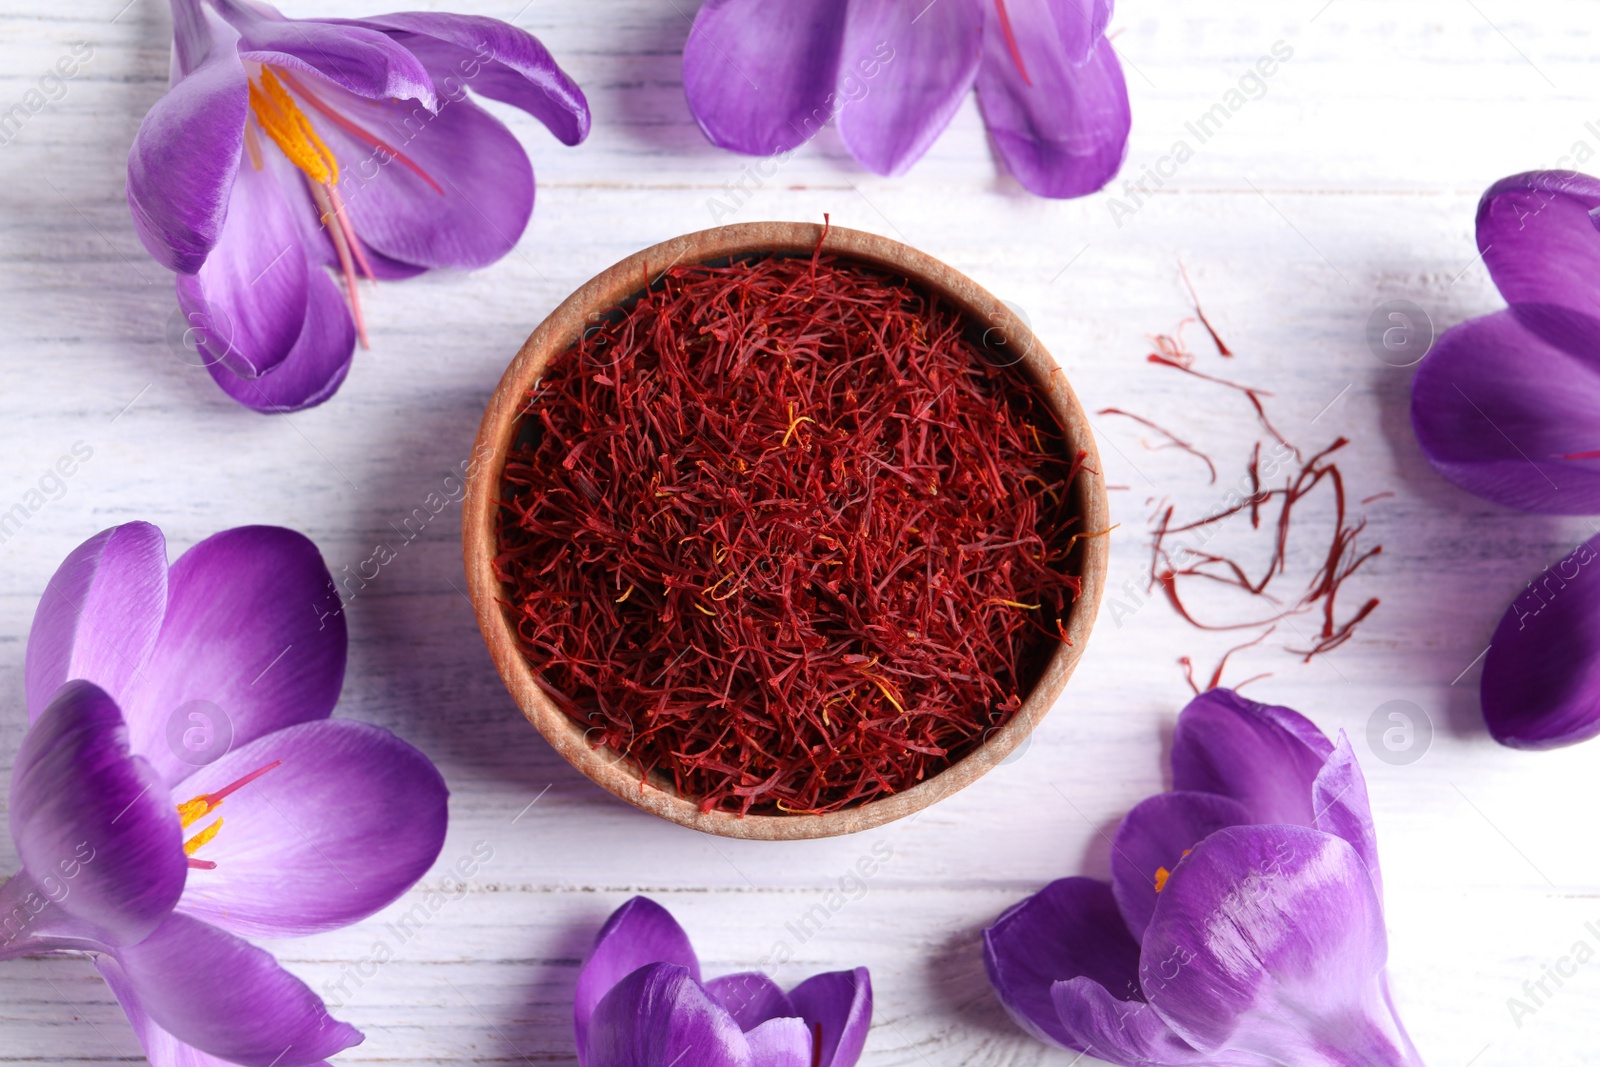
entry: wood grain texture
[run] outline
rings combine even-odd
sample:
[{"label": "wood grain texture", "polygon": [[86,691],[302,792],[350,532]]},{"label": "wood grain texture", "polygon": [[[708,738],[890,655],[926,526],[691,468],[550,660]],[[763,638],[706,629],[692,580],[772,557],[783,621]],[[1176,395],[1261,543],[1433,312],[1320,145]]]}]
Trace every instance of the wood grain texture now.
[{"label": "wood grain texture", "polygon": [[[712,839],[633,810],[580,776],[526,725],[495,674],[464,593],[455,507],[408,541],[396,530],[467,459],[487,397],[529,330],[587,278],[643,246],[720,222],[821,219],[894,237],[945,261],[1022,309],[1091,412],[1121,406],[1184,430],[1235,473],[1255,429],[1235,405],[1142,361],[1152,332],[1169,332],[1190,310],[1176,267],[1183,262],[1236,357],[1231,373],[1269,390],[1283,430],[1307,445],[1346,435],[1352,496],[1397,492],[1366,509],[1383,552],[1348,590],[1384,598],[1354,642],[1302,665],[1287,631],[1238,656],[1229,680],[1274,672],[1247,690],[1350,733],[1368,777],[1384,863],[1393,986],[1412,1035],[1433,1067],[1599,1064],[1600,960],[1582,967],[1518,1026],[1506,1003],[1600,925],[1600,857],[1592,843],[1600,744],[1540,755],[1494,746],[1477,719],[1477,662],[1503,609],[1531,575],[1595,531],[1592,520],[1522,516],[1475,500],[1438,480],[1420,457],[1407,421],[1410,372],[1378,362],[1363,339],[1369,313],[1386,299],[1414,300],[1440,328],[1501,306],[1471,241],[1474,202],[1491,180],[1600,146],[1599,25],[1583,0],[1233,0],[1124,0],[1114,22],[1136,116],[1126,178],[1151,170],[1278,40],[1294,51],[1251,100],[1118,225],[1107,194],[1064,204],[1033,199],[997,170],[970,100],[926,158],[900,179],[864,173],[829,129],[724,214],[750,161],[707,146],[683,105],[678,62],[694,0],[452,0],[454,6],[517,21],[545,41],[589,92],[597,121],[589,142],[569,151],[528,118],[496,107],[529,148],[541,181],[535,219],[516,252],[490,269],[381,286],[368,305],[373,341],[335,401],[299,416],[263,418],[237,408],[172,347],[172,281],[142,253],[122,201],[126,151],[142,114],[165,88],[169,21],[158,0],[75,0],[71,6],[0,5],[0,107],[20,100],[77,40],[93,44],[93,59],[0,147],[0,441],[0,509],[20,499],[79,440],[94,456],[0,550],[0,766],[9,767],[21,739],[23,642],[40,589],[65,552],[99,528],[140,517],[162,525],[177,552],[218,529],[256,521],[294,526],[317,541],[336,573],[392,543],[398,552],[350,606],[351,662],[340,713],[393,728],[437,760],[452,788],[452,828],[437,871],[386,913],[344,932],[271,946],[369,1035],[339,1063],[571,1063],[571,988],[586,945],[606,913],[638,891],[667,903],[693,933],[712,973],[757,967],[783,941],[796,957],[775,974],[786,985],[817,969],[870,965],[878,1000],[868,1065],[1068,1066],[1075,1058],[1021,1036],[988,993],[978,947],[982,926],[1052,877],[1108,873],[1106,834],[1133,804],[1164,785],[1164,748],[1187,691],[1175,657],[1211,664],[1230,641],[1200,636],[1141,591],[1153,501],[1205,508],[1221,497],[1179,452],[1151,452],[1126,420],[1096,419],[1114,518],[1107,598],[1090,649],[1063,698],[1018,757],[916,817],[851,838],[779,843]],[[24,960],[0,966],[0,1064],[133,1063],[140,1053],[109,994],[84,960]],[[1381,762],[1365,740],[1376,708],[1409,699],[1432,720],[1432,747],[1410,766]],[[494,857],[411,934],[390,931],[481,841]],[[373,0],[294,0],[289,14],[373,12]],[[878,845],[888,856],[868,881],[840,883]],[[15,851],[0,840],[0,872],[15,869]]]}]

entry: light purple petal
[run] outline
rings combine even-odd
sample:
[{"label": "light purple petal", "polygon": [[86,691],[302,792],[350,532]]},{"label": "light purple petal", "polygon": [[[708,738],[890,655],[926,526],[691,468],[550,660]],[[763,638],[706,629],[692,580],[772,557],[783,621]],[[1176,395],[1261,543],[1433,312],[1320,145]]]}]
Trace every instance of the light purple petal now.
[{"label": "light purple petal", "polygon": [[213,792],[276,760],[283,763],[224,800],[194,831],[220,816],[223,830],[196,855],[217,867],[192,872],[179,909],[239,936],[296,937],[340,928],[365,918],[397,899],[426,873],[440,853],[446,828],[448,790],[438,771],[420,751],[380,727],[346,720],[325,720],[288,727],[232,751],[183,781],[181,800]]},{"label": "light purple petal", "polygon": [[0,961],[53,952],[103,952],[111,949],[106,931],[63,910],[58,904],[71,893],[70,874],[75,878],[82,866],[69,863],[64,871],[59,865],[52,872],[36,879],[24,868],[0,883],[0,957]]},{"label": "light purple petal", "polygon": [[1007,0],[1006,7],[1026,77],[1015,61],[995,4],[987,5],[982,58],[977,80],[979,104],[996,149],[1010,171],[1025,188],[1038,195],[1059,198],[1082,197],[1105,186],[1121,168],[1132,117],[1122,72],[1109,40],[1098,38],[1091,56],[1080,65],[1074,65],[1061,47],[1048,0]]},{"label": "light purple petal", "polygon": [[1047,0],[1047,5],[1067,62],[1076,66],[1088,62],[1093,56],[1097,44],[1104,35],[1113,11],[1113,0]]},{"label": "light purple petal", "polygon": [[[1419,365],[1412,386],[1411,422],[1423,451],[1441,476],[1474,494],[1510,507],[1555,514],[1589,514],[1600,512],[1600,348],[1560,348],[1530,330],[1524,309],[1511,309],[1474,319],[1447,330]],[[1600,337],[1600,321],[1588,325]]]},{"label": "light purple petal", "polygon": [[[413,104],[365,101],[325,83],[316,87],[318,98],[391,148],[376,148],[330,123],[321,132],[341,165],[340,189],[358,237],[368,246],[390,259],[428,268],[478,268],[497,261],[514,247],[530,219],[534,200],[534,173],[520,142],[501,123],[464,95],[442,100],[436,115]],[[392,148],[417,168],[395,157]]]},{"label": "light purple petal", "polygon": [[247,4],[232,0],[216,0],[219,11],[239,33],[238,49],[249,60],[274,66],[292,68],[325,78],[349,91],[371,99],[416,100],[429,109],[437,105],[431,77],[418,59],[408,50],[381,32],[355,23],[286,18],[265,4]]},{"label": "light purple petal", "polygon": [[1374,1067],[1414,1064],[1398,1023],[1384,1001],[1380,980],[1387,952],[1383,916],[1366,867],[1354,849],[1341,838],[1293,825],[1230,827],[1207,838],[1179,866],[1159,902],[1142,947],[1141,982],[1151,1004],[1177,1033],[1202,1052],[1237,1051],[1300,1067],[1345,1067],[1357,1063]]},{"label": "light purple petal", "polygon": [[1051,988],[1052,1000],[1063,1027],[1098,1059],[1125,1065],[1175,1067],[1182,1064],[1197,1067],[1280,1067],[1257,1056],[1232,1053],[1201,1054],[1178,1037],[1155,1010],[1142,1000],[1124,1001],[1090,978],[1079,977],[1055,983]]},{"label": "light purple petal", "polygon": [[153,105],[142,121],[129,154],[126,196],[136,229],[147,250],[163,267],[182,273],[196,272],[221,236],[243,149],[243,130],[249,114],[246,76],[235,48],[236,33],[206,9],[191,12],[185,4],[179,41],[192,35],[191,51],[200,51],[200,40],[209,33],[203,60]]},{"label": "light purple petal", "polygon": [[653,963],[630,973],[608,991],[594,1007],[586,1042],[580,1033],[580,1062],[589,1067],[753,1067],[749,1041],[729,1014],[708,995],[685,967],[669,963]]},{"label": "light purple petal", "polygon": [[183,890],[187,869],[178,817],[170,796],[149,763],[130,752],[127,731],[117,705],[105,692],[87,681],[72,681],[63,686],[22,740],[10,787],[10,830],[25,868],[37,883],[49,877],[71,883],[58,905],[63,911],[99,928],[112,943],[132,943],[148,935],[173,908]]},{"label": "light purple petal", "polygon": [[1073,877],[1056,880],[1002,915],[985,933],[985,960],[989,978],[1003,1005],[1018,1024],[1038,1038],[1081,1052],[1097,1042],[1094,1036],[1068,1030],[1058,1012],[1051,989],[1056,983],[1084,977],[1133,1009],[1142,1001],[1137,980],[1139,946],[1121,920],[1110,886],[1090,878]]},{"label": "light purple petal", "polygon": [[304,227],[294,213],[311,214],[311,205],[296,174],[270,145],[262,150],[268,164],[258,170],[246,162],[233,185],[226,225],[206,261],[195,274],[178,276],[179,299],[200,349],[210,361],[220,362],[233,373],[252,378],[271,370],[287,358],[300,336],[308,315],[309,283],[307,258],[302,248]]},{"label": "light purple petal", "polygon": [[833,116],[840,99],[836,92],[842,39],[848,0],[708,0],[698,12],[683,52],[684,87],[690,110],[708,138],[718,146],[747,154],[766,155],[795,148],[807,141]]},{"label": "light purple petal", "polygon": [[1218,829],[1251,822],[1249,812],[1239,802],[1218,794],[1190,791],[1175,791],[1153,796],[1138,804],[1123,820],[1114,838],[1111,857],[1113,890],[1120,913],[1135,939],[1141,938],[1157,905],[1157,870],[1164,869],[1170,874],[1189,849]]},{"label": "light purple petal", "polygon": [[226,748],[193,756],[172,742],[172,721],[198,706],[239,746],[293,724],[327,718],[336,703],[343,679],[347,646],[345,622],[334,584],[314,544],[297,532],[277,527],[251,526],[223,531],[197,544],[176,561],[170,570],[168,608],[160,636],[142,673],[130,685],[123,704],[136,751],[148,758],[167,782],[175,784]]},{"label": "light purple petal", "polygon": [[768,976],[759,972],[741,972],[711,979],[703,983],[708,993],[728,1011],[746,1033],[763,1023],[775,1018],[798,1017],[799,1013],[786,993]]},{"label": "light purple petal", "polygon": [[[817,1067],[813,1055],[813,1035],[801,1019],[790,1017],[768,1020],[746,1033],[752,1067]],[[820,1063],[826,1065],[829,1061],[825,1059]]]},{"label": "light purple petal", "polygon": [[1382,882],[1376,842],[1376,834],[1364,778],[1347,737],[1341,729],[1334,751],[1313,784],[1314,828],[1342,838],[1352,845],[1369,871],[1377,898],[1382,902]]},{"label": "light purple petal", "polygon": [[[1564,308],[1579,313],[1580,320],[1592,324],[1600,320],[1600,235],[1593,212],[1600,207],[1600,179],[1572,171],[1535,171],[1511,176],[1494,183],[1481,198],[1477,215],[1477,244],[1500,292],[1509,304],[1551,309]],[[1546,334],[1553,343],[1563,343],[1560,335]],[[1591,344],[1597,336],[1592,330],[1586,333]],[[1538,321],[1529,323],[1539,330]]]},{"label": "light purple petal", "polygon": [[850,4],[838,69],[838,124],[841,137],[855,158],[880,174],[901,174],[921,157],[946,126],[977,79],[984,17],[980,0],[944,0],[920,10],[910,5],[883,3]]},{"label": "light purple petal", "polygon": [[651,963],[663,962],[682,966],[694,982],[700,981],[699,963],[687,934],[666,909],[650,899],[641,896],[632,898],[613,913],[599,931],[593,948],[579,975],[575,992],[575,1030],[579,1062],[584,1063],[591,1017],[602,998],[627,975]]},{"label": "light purple petal", "polygon": [[59,688],[69,679],[87,679],[116,696],[146,661],[155,643],[166,607],[167,569],[165,541],[160,529],[146,522],[132,522],[97,533],[69,554],[48,582],[35,613],[25,654],[25,683],[29,720],[36,720]]},{"label": "light purple petal", "polygon": [[[201,1051],[178,1040],[153,1022],[140,1004],[120,967],[110,956],[98,956],[96,966],[122,1007],[152,1067],[233,1067],[231,1062]],[[310,1067],[329,1067],[325,1060]]]},{"label": "light purple petal", "polygon": [[1574,743],[1600,734],[1600,586],[1597,535],[1540,575],[1511,604],[1495,631],[1485,662],[1480,686],[1483,714],[1490,733],[1498,741],[1511,747],[1541,749]]},{"label": "light purple petal", "polygon": [[101,965],[120,997],[126,995],[150,1021],[177,1041],[244,1067],[302,1067],[362,1042],[360,1031],[329,1016],[324,1003],[303,982],[282,968],[268,952],[191,917],[174,913],[147,940],[123,948]]},{"label": "light purple petal", "polygon": [[1313,825],[1312,786],[1334,746],[1307,718],[1288,708],[1255,703],[1219,687],[1195,697],[1179,716],[1171,756],[1174,789],[1215,793],[1239,801],[1249,813],[1251,822]]},{"label": "light purple petal", "polygon": [[[209,363],[206,368],[221,389],[239,403],[264,413],[289,413],[318,405],[334,395],[352,367],[357,333],[342,289],[315,264],[308,274],[308,299],[302,331],[284,360],[259,378],[240,377],[220,362]],[[379,278],[385,277],[378,258],[371,259]],[[185,279],[178,279],[181,299]],[[394,272],[400,276],[410,276],[404,272]]]},{"label": "light purple petal", "polygon": [[871,1023],[873,1003],[871,980],[867,968],[857,968],[851,971],[826,972],[807,979],[790,992],[789,997],[808,1029],[821,1038],[814,1063],[819,1067],[852,1067],[860,1058]]},{"label": "light purple petal", "polygon": [[515,106],[540,120],[564,144],[575,145],[585,140],[590,128],[590,113],[584,94],[537,39],[519,28],[491,18],[442,12],[408,12],[374,16],[358,20],[362,24],[390,32],[426,66],[442,96],[455,97],[463,87],[483,96]]}]

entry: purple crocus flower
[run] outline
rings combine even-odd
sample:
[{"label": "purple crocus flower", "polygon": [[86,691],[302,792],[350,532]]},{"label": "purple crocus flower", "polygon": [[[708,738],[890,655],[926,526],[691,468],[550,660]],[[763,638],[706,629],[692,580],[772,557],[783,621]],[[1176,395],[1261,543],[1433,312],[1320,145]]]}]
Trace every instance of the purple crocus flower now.
[{"label": "purple crocus flower", "polygon": [[860,1058],[873,1012],[870,978],[866,968],[814,975],[787,993],[760,972],[737,973],[702,982],[699,962],[687,934],[663,907],[644,897],[634,897],[611,915],[597,936],[596,943],[579,976],[575,998],[576,1043],[580,1067],[852,1067]]},{"label": "purple crocus flower", "polygon": [[[261,411],[292,411],[322,402],[335,392],[349,369],[358,335],[366,343],[356,279],[403,279],[433,268],[475,268],[494,262],[516,245],[532,213],[535,175],[518,139],[468,97],[466,90],[516,106],[542,121],[563,144],[576,144],[586,137],[591,118],[583,94],[532,35],[494,19],[437,12],[398,13],[357,20],[288,19],[259,0],[171,0],[175,33],[171,88],[146,115],[130,152],[127,195],[137,232],[154,258],[178,274],[178,300],[215,381],[235,400]],[[343,274],[342,291],[325,268]]]},{"label": "purple crocus flower", "polygon": [[101,532],[74,551],[52,578],[36,614],[26,653],[25,683],[30,721],[11,780],[9,825],[24,868],[0,888],[0,959],[60,951],[88,952],[124,1008],[154,1067],[210,1067],[230,1062],[254,1067],[311,1065],[362,1040],[356,1029],[331,1019],[318,996],[245,938],[302,936],[346,926],[393,902],[429,868],[442,848],[448,793],[438,771],[421,753],[382,728],[329,718],[343,683],[347,638],[335,588],[317,549],[299,533],[275,527],[246,527],[222,532],[193,547],[168,568],[163,534],[151,524],[132,523]]},{"label": "purple crocus flower", "polygon": [[881,174],[901,174],[927,151],[973,86],[996,150],[1020,184],[1038,195],[1063,198],[1088,195],[1108,183],[1123,163],[1131,117],[1122,70],[1104,31],[1112,13],[1112,0],[941,0],[931,4],[878,0],[708,0],[699,10],[684,50],[683,73],[689,108],[712,143],[755,156],[787,152],[808,140],[833,117],[846,146],[860,163]]},{"label": "purple crocus flower", "polygon": [[1004,914],[985,934],[987,972],[1004,1005],[1020,1025],[1038,1038],[1129,1067],[1271,1067],[1420,1067],[1420,1060],[1392,1006],[1384,972],[1387,950],[1375,840],[1364,780],[1343,732],[1334,745],[1306,718],[1287,708],[1255,704],[1226,689],[1213,689],[1195,698],[1180,715],[1171,756],[1174,790],[1145,800],[1128,814],[1113,840],[1111,885],[1081,876],[1058,880]]},{"label": "purple crocus flower", "polygon": [[[1600,514],[1600,215],[1600,180],[1570,171],[1540,171],[1505,178],[1487,189],[1477,209],[1477,243],[1485,264],[1509,308],[1453,326],[1422,360],[1413,383],[1411,419],[1423,451],[1440,474],[1470,492],[1505,506],[1547,514]],[[1540,749],[1573,743],[1600,734],[1600,587],[1592,574],[1597,542],[1589,541],[1541,576],[1507,611],[1493,637],[1481,679],[1482,709],[1490,734],[1506,745]]]}]

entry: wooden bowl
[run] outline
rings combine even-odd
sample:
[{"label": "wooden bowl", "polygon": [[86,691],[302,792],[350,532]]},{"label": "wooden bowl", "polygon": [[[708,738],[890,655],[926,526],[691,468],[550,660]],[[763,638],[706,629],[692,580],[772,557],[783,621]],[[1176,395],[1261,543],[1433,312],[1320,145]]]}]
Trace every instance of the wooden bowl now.
[{"label": "wooden bowl", "polygon": [[[816,224],[767,222],[724,226],[675,238],[634,254],[597,275],[570,296],[534,330],[501,379],[482,420],[469,469],[463,516],[465,574],[482,633],[502,678],[524,714],[565,759],[606,790],[648,812],[701,831],[738,838],[799,839],[858,832],[907,816],[973,782],[1017,749],[1055,702],[1082,654],[1101,600],[1107,566],[1107,538],[1080,540],[1082,591],[1064,627],[1072,643],[1059,646],[1013,718],[973,751],[934,776],[901,793],[826,815],[738,815],[720,811],[703,813],[659,774],[642,786],[635,765],[613,749],[591,747],[584,730],[545,694],[520,648],[492,562],[497,552],[496,520],[505,460],[516,436],[526,397],[552,359],[572,348],[584,329],[675,264],[709,262],[749,253],[810,255],[824,229]],[[1041,390],[1066,431],[1069,444],[1088,453],[1087,470],[1098,473],[1100,465],[1089,421],[1054,361],[1024,323],[1004,303],[952,268],[910,247],[877,235],[833,227],[822,242],[825,251],[906,277],[963,309],[975,322],[989,324],[986,346],[1009,353],[1005,362],[1020,362]],[[1072,488],[1087,533],[1109,526],[1105,486],[1096,474],[1078,478]]]}]

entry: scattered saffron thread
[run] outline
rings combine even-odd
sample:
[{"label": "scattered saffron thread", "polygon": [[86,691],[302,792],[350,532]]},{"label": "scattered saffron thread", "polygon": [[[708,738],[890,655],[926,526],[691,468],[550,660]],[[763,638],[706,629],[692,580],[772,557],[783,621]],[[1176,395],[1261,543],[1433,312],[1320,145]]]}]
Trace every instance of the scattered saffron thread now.
[{"label": "scattered saffron thread", "polygon": [[1080,532],[1085,454],[1071,452],[1051,410],[1021,369],[980,359],[978,332],[963,314],[903,280],[820,252],[808,256],[741,259],[725,265],[673,265],[629,305],[604,317],[550,367],[530,397],[518,440],[505,466],[496,566],[522,647],[546,692],[601,745],[630,759],[644,786],[653,774],[707,811],[823,813],[905,790],[964,756],[1013,716],[1061,640],[1080,588],[1077,539],[1106,531]]},{"label": "scattered saffron thread", "polygon": [[[1282,485],[1268,486],[1262,472],[1262,442],[1257,441],[1250,450],[1240,488],[1227,504],[1195,520],[1180,520],[1174,505],[1162,499],[1151,516],[1150,589],[1160,588],[1175,612],[1195,629],[1212,632],[1261,630],[1256,637],[1225,652],[1202,688],[1189,655],[1178,659],[1188,683],[1197,693],[1218,686],[1231,656],[1263,642],[1283,618],[1314,612],[1320,616],[1319,630],[1307,648],[1289,650],[1307,660],[1342,646],[1381,603],[1372,597],[1342,617],[1337,599],[1345,581],[1382,550],[1381,544],[1366,549],[1357,544],[1367,519],[1349,515],[1343,476],[1336,455],[1350,443],[1342,436],[1308,458],[1275,427],[1263,402],[1272,393],[1196,369],[1196,355],[1185,346],[1181,334],[1186,318],[1171,335],[1153,335],[1156,350],[1146,360],[1244,395],[1261,427],[1293,462]],[[1290,557],[1290,536],[1296,508],[1320,488],[1331,498],[1332,514],[1325,550],[1318,550],[1317,567],[1304,588],[1283,596],[1280,591]],[[1215,526],[1245,514],[1254,530],[1266,524],[1271,533],[1271,552],[1263,570],[1254,575],[1240,561],[1204,548]],[[1197,581],[1237,589],[1262,605],[1262,610],[1243,619],[1201,617],[1192,607],[1186,591]],[[1163,435],[1170,445],[1205,459],[1214,484],[1216,465],[1188,441],[1144,417],[1110,407],[1100,414],[1122,414]],[[1220,356],[1234,355],[1206,318],[1186,272],[1180,267],[1197,316],[1212,337]],[[1363,499],[1362,506],[1395,494],[1386,491]],[[1267,677],[1259,674],[1240,685]],[[1196,544],[1181,543],[1187,534]]]},{"label": "scattered saffron thread", "polygon": [[1166,437],[1171,445],[1199,458],[1208,468],[1211,485],[1216,483],[1217,473],[1214,463],[1208,455],[1164,428],[1150,420],[1136,414],[1114,407],[1100,409],[1097,413],[1101,415],[1114,415],[1129,418]]}]

